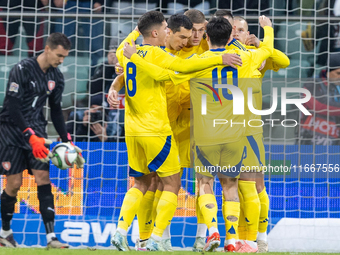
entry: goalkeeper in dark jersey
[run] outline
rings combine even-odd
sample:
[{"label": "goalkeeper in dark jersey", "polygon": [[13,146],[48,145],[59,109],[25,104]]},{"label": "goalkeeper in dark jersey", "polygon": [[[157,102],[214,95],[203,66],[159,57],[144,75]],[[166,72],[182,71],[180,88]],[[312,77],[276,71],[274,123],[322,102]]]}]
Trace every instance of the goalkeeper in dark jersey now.
[{"label": "goalkeeper in dark jersey", "polygon": [[[58,67],[68,54],[72,44],[65,35],[60,33],[54,33],[49,36],[43,53],[37,57],[29,58],[21,61],[13,67],[9,75],[3,108],[0,114],[0,174],[7,176],[7,184],[1,195],[1,209],[2,227],[0,233],[0,246],[16,247],[17,243],[14,239],[10,224],[13,216],[17,193],[22,183],[22,172],[27,168],[30,175],[34,175],[38,188],[39,208],[46,228],[48,246],[52,248],[68,248],[68,244],[62,244],[56,237],[54,230],[54,202],[49,175],[49,161],[51,154],[49,147],[52,141],[47,140],[46,128],[47,122],[42,110],[46,104],[46,99],[49,98],[49,105],[51,109],[51,118],[54,125],[63,142],[72,142],[67,132],[61,108],[62,93],[64,89],[64,78]],[[81,155],[81,149],[75,148],[79,151],[76,163],[78,167],[83,167],[84,161]]]}]

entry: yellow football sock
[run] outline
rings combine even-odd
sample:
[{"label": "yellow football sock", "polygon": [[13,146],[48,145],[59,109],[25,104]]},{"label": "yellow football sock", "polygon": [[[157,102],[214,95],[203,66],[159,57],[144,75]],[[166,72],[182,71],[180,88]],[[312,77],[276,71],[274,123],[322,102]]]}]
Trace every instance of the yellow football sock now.
[{"label": "yellow football sock", "polygon": [[141,202],[143,198],[143,193],[139,190],[136,188],[131,188],[126,194],[124,198],[119,217],[118,225],[117,227],[121,228],[127,231],[129,226],[130,226],[139,208]]},{"label": "yellow football sock", "polygon": [[[239,238],[238,237],[238,224],[240,213],[240,203],[238,202],[226,201],[224,202],[223,203],[223,208],[224,212],[223,213],[225,221],[226,233],[226,240],[235,239]],[[231,220],[227,217],[231,218],[231,216],[236,217],[236,221],[229,221]]]},{"label": "yellow football sock", "polygon": [[149,238],[151,235],[153,231],[155,220],[155,219],[157,215],[157,208],[159,201],[160,198],[162,194],[162,191],[161,191],[157,189],[155,193],[153,204],[152,215],[152,222],[150,231],[147,238]]},{"label": "yellow football sock", "polygon": [[259,197],[257,193],[256,187],[256,183],[253,181],[242,181],[240,180],[238,184],[240,190],[243,196],[244,204],[244,212],[245,220],[247,224],[247,240],[252,241],[256,241],[259,223],[260,209],[260,202]]},{"label": "yellow football sock", "polygon": [[162,192],[163,191],[157,190],[156,189],[154,200],[153,198],[152,211],[152,222],[149,234],[148,235],[147,239],[151,236],[153,229],[153,228],[155,225],[155,221],[157,214],[157,208],[159,200],[160,196],[161,198]]},{"label": "yellow football sock", "polygon": [[[215,227],[217,230],[217,211],[218,209],[216,199],[214,195],[212,194],[203,194],[205,195],[200,195],[198,199],[199,206],[204,219],[204,223],[207,225],[208,229],[212,227]],[[214,206],[210,208],[209,208],[206,206],[210,204],[213,204]]]},{"label": "yellow football sock", "polygon": [[223,190],[222,192],[222,212],[223,218],[225,218],[224,211],[224,204],[225,200]]},{"label": "yellow football sock", "polygon": [[205,224],[203,215],[202,214],[198,201],[198,197],[196,200],[196,210],[197,220],[197,224]]},{"label": "yellow football sock", "polygon": [[163,233],[166,228],[170,223],[173,217],[177,207],[177,195],[171,192],[167,191],[163,191],[158,203],[157,210],[157,215],[155,221],[155,225],[152,234],[156,235],[157,236],[162,237]]},{"label": "yellow football sock", "polygon": [[247,224],[245,220],[244,211],[244,202],[242,194],[239,189],[238,194],[239,194],[240,206],[240,214],[238,226],[238,239],[241,240],[247,240]]},{"label": "yellow football sock", "polygon": [[148,239],[150,234],[151,227],[153,224],[152,217],[152,213],[155,194],[155,192],[149,191],[147,191],[144,196],[141,202],[141,205],[137,213],[137,217],[139,226],[139,232],[140,238],[141,240]]},{"label": "yellow football sock", "polygon": [[258,231],[261,233],[263,233],[267,231],[268,224],[268,220],[269,202],[269,198],[265,188],[264,187],[263,191],[258,194],[261,205],[261,208],[259,220],[259,226]]}]

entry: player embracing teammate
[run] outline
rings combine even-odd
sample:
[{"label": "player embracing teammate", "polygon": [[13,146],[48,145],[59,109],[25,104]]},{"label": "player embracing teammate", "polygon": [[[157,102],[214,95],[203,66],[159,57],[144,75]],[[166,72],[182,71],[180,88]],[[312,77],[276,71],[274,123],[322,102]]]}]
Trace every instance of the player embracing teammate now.
[{"label": "player embracing teammate", "polygon": [[[122,206],[116,233],[111,242],[120,250],[129,250],[126,239],[127,231],[140,206],[142,200],[149,187],[152,176],[152,172],[156,172],[160,178],[163,186],[163,190],[157,205],[157,212],[152,233],[146,244],[147,250],[164,250],[161,240],[164,231],[171,221],[177,207],[177,195],[180,188],[180,166],[178,158],[178,150],[173,137],[167,113],[166,93],[163,81],[170,79],[166,71],[171,70],[182,72],[191,72],[204,69],[215,65],[228,63],[226,55],[214,56],[203,59],[182,59],[169,54],[158,46],[164,46],[167,33],[167,24],[162,13],[156,11],[152,11],[143,15],[138,22],[138,29],[143,36],[143,44],[137,46],[138,54],[130,54],[122,49],[117,49],[117,57],[124,69],[125,87],[126,93],[125,128],[129,167],[129,175],[135,177],[135,185],[126,193]],[[137,61],[140,59],[139,54],[148,61],[157,64],[164,68],[166,72],[157,72],[150,68],[146,71],[136,66],[135,62],[130,60],[126,56]],[[131,50],[136,52],[136,47]]]},{"label": "player embracing teammate", "polygon": [[[190,130],[190,113],[190,90],[188,81],[193,78],[223,79],[223,73],[232,74],[234,82],[245,91],[246,85],[238,78],[255,78],[259,80],[262,76],[259,69],[265,70],[283,68],[284,64],[275,66],[275,59],[267,61],[276,68],[260,68],[264,61],[273,55],[273,33],[270,20],[260,16],[260,24],[265,30],[265,40],[257,50],[248,51],[242,43],[235,40],[232,35],[235,28],[225,18],[214,18],[207,25],[208,44],[204,38],[205,22],[203,13],[202,29],[196,26],[194,21],[192,37],[188,39],[190,25],[184,18],[177,15],[168,20],[170,32],[165,43],[163,36],[166,23],[159,12],[148,12],[140,18],[138,28],[144,40],[142,45],[135,47],[133,41],[138,37],[137,30],[134,38],[129,37],[123,43],[117,58],[124,67],[125,85],[127,98],[126,121],[128,156],[131,176],[135,177],[135,186],[126,194],[119,219],[117,231],[111,242],[120,250],[129,250],[126,239],[127,230],[137,212],[147,204],[142,201],[148,201],[148,217],[138,217],[144,226],[147,221],[155,224],[151,236],[140,230],[141,239],[145,239],[146,250],[170,250],[172,246],[161,240],[164,230],[168,228],[177,204],[177,195],[180,185],[180,167],[190,167]],[[240,186],[239,177],[243,163],[260,167],[263,161],[264,151],[260,145],[254,146],[254,140],[246,129],[235,128],[224,130],[233,133],[215,142],[194,125],[195,157],[195,164],[204,166],[207,162],[217,164],[224,160],[223,164],[233,166],[238,169],[237,173],[218,173],[223,189],[223,204],[222,209],[226,223],[227,238],[225,245],[225,251],[256,252],[258,247],[251,247],[256,238],[260,213],[255,213],[251,216],[249,204],[257,206],[254,210],[260,212],[259,194],[253,192],[253,186],[257,193],[255,181],[244,179],[245,184]],[[202,173],[198,171],[199,197],[196,209],[198,218],[198,234],[194,247],[195,251],[213,251],[221,244],[217,226],[217,204],[212,189],[214,175],[210,173]],[[240,217],[240,207],[252,221],[246,227],[251,233],[249,243],[247,237],[243,238],[244,242],[239,242],[238,225]],[[190,53],[188,61],[175,58],[156,47],[166,44],[166,50],[175,56],[184,56]],[[261,81],[252,84],[254,96],[261,94]],[[112,89],[108,99],[114,105],[117,101],[117,90]],[[161,180],[161,185],[150,185],[155,178],[152,172],[156,172]],[[232,100],[223,97],[221,103],[231,106]],[[238,191],[239,190],[245,202],[240,206]],[[225,59],[223,64],[215,58],[223,55]],[[206,243],[202,242],[206,234],[209,227],[209,236]],[[225,95],[224,89],[216,89],[220,95]],[[200,110],[193,104],[194,115]],[[221,72],[222,76],[214,77],[215,72]],[[267,204],[263,214],[268,213],[269,205]],[[190,12],[197,13],[195,9],[186,14],[190,19]],[[177,66],[176,63],[185,63],[185,66]],[[233,22],[231,14],[226,17]],[[191,61],[195,62],[195,66],[190,66]],[[170,168],[168,160],[173,161]],[[205,54],[191,56],[195,53]],[[245,156],[246,150],[250,156]],[[189,159],[188,166],[185,158]],[[175,26],[177,20],[180,25]],[[259,193],[266,193],[264,189]],[[248,111],[247,118],[251,116]],[[203,36],[198,36],[201,31]],[[233,54],[239,54],[240,58]],[[157,193],[154,187],[158,187]],[[132,47],[127,44],[131,42]]]}]

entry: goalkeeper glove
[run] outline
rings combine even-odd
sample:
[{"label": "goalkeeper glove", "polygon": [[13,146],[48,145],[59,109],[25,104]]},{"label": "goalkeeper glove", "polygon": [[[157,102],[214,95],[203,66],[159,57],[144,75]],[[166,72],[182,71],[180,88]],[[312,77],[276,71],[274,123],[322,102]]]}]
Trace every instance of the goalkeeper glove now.
[{"label": "goalkeeper glove", "polygon": [[48,144],[52,144],[52,141],[47,139],[36,136],[34,131],[30,128],[28,128],[23,131],[24,139],[29,143],[32,148],[32,152],[35,158],[40,161],[44,163],[48,163],[50,158],[51,156],[52,158],[52,153],[46,148],[45,144],[50,145]]},{"label": "goalkeeper glove", "polygon": [[83,168],[84,166],[85,160],[82,155],[82,150],[77,146],[73,143],[72,139],[70,134],[68,132],[67,137],[69,141],[67,142],[70,143],[75,149],[77,153],[77,160],[76,158],[75,163],[77,167],[78,168]]}]

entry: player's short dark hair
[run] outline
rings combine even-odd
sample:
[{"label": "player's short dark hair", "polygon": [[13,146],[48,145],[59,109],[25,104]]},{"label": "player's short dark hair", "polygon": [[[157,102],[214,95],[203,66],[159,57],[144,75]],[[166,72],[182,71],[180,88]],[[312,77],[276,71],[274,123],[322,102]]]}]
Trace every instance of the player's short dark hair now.
[{"label": "player's short dark hair", "polygon": [[225,9],[222,9],[218,10],[215,12],[213,16],[218,17],[222,17],[226,16],[232,19],[234,18],[234,17],[231,12]]},{"label": "player's short dark hair", "polygon": [[70,50],[71,48],[71,43],[70,41],[65,34],[60,33],[56,32],[58,33],[54,33],[50,34],[48,38],[47,37],[46,45],[48,45],[52,50],[57,48],[60,44],[65,50]]},{"label": "player's short dark hair", "polygon": [[208,35],[210,39],[211,44],[215,46],[221,46],[225,47],[230,37],[232,31],[232,27],[228,20],[222,17],[213,17],[209,22],[206,27],[206,32]]},{"label": "player's short dark hair", "polygon": [[165,21],[164,15],[161,12],[157,11],[149,11],[141,16],[138,21],[138,28],[141,34],[145,37],[149,37],[152,30],[155,26],[161,26],[163,22],[164,21]]},{"label": "player's short dark hair", "polygon": [[183,14],[185,15],[190,19],[192,23],[198,23],[196,24],[203,23],[206,21],[204,14],[200,11],[195,9],[191,9],[187,11]]},{"label": "player's short dark hair", "polygon": [[193,24],[192,23],[188,17],[182,14],[173,14],[175,15],[171,15],[169,19],[167,20],[168,28],[172,30],[173,33],[179,32],[181,28],[182,27],[188,30],[190,30],[193,28]]}]

